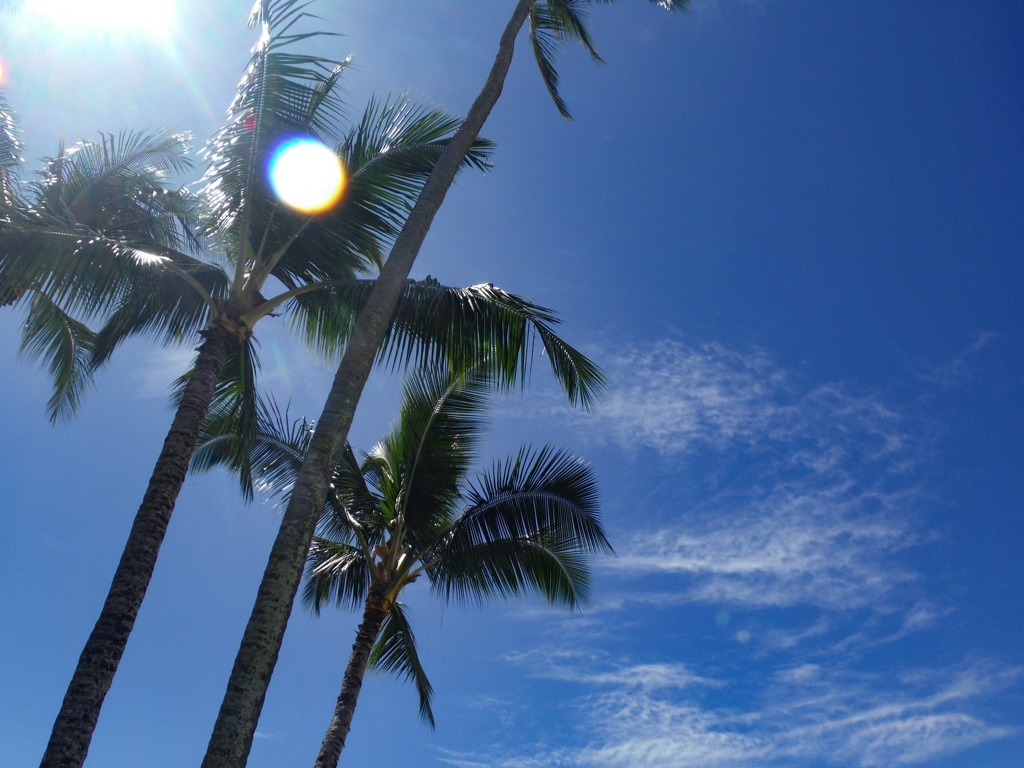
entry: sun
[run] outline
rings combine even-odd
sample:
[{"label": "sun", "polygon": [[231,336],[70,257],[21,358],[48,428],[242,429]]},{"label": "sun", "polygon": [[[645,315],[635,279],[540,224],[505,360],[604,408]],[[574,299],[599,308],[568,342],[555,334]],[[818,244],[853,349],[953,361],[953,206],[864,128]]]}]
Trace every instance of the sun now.
[{"label": "sun", "polygon": [[73,31],[77,33],[97,33],[114,36],[127,35],[145,35],[161,38],[166,36],[175,23],[174,0],[92,0],[85,2],[78,0],[27,0],[22,8],[25,13],[40,19],[53,29],[59,29],[64,32]]}]

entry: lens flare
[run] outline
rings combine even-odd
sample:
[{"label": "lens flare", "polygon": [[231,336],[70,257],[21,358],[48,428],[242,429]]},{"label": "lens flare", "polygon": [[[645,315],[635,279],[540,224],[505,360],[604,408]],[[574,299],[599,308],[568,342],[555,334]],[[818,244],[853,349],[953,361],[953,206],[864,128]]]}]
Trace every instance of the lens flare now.
[{"label": "lens flare", "polygon": [[287,205],[306,214],[321,213],[333,207],[341,197],[345,182],[345,174],[340,160],[332,150],[319,141],[307,138],[288,140],[273,153],[269,166],[270,183],[276,195]]}]

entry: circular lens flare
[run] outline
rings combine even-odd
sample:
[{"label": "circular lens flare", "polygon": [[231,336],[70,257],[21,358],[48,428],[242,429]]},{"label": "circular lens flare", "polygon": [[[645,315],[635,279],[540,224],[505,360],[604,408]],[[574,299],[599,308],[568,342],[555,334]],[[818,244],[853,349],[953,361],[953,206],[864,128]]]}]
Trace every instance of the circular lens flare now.
[{"label": "circular lens flare", "polygon": [[286,141],[273,153],[269,166],[270,183],[275,193],[286,205],[307,214],[321,213],[333,207],[341,197],[345,182],[345,174],[340,160],[332,150],[319,141],[307,137]]}]

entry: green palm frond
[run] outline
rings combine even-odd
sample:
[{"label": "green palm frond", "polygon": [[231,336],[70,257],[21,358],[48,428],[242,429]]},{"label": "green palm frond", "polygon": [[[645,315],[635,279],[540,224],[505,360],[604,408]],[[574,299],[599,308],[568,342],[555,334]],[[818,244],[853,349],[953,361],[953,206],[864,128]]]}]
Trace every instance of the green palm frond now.
[{"label": "green palm frond", "polygon": [[121,342],[135,335],[155,335],[163,344],[178,343],[194,339],[196,334],[207,326],[215,314],[216,302],[228,298],[229,279],[219,267],[196,260],[180,257],[176,259],[149,265],[134,282],[130,290],[125,291],[115,310],[110,314],[98,332],[94,366],[103,365]]},{"label": "green palm frond", "polygon": [[464,494],[469,505],[447,536],[439,543],[428,572],[435,587],[448,598],[479,599],[492,594],[506,596],[519,594],[526,589],[536,589],[550,601],[578,605],[586,602],[589,577],[585,554],[611,550],[599,521],[596,480],[590,467],[570,454],[546,448],[533,452],[524,447],[511,461],[496,465]]},{"label": "green palm frond", "polygon": [[400,481],[398,496],[401,533],[408,545],[417,550],[421,549],[451,526],[459,498],[459,485],[476,456],[476,450],[487,422],[486,414],[492,382],[486,371],[453,374],[446,370],[419,369],[406,378],[399,422],[384,442],[397,458]]},{"label": "green palm frond", "polygon": [[322,536],[336,540],[360,540],[370,549],[383,541],[387,534],[386,526],[391,518],[381,514],[381,498],[373,492],[371,482],[373,459],[366,459],[361,464],[347,442],[333,474],[328,502],[328,514],[322,519],[318,529]]},{"label": "green palm frond", "polygon": [[101,134],[98,141],[80,142],[69,148],[60,147],[56,156],[45,159],[40,179],[31,184],[34,212],[44,222],[96,233],[140,247],[163,247],[186,252],[192,248],[191,230],[198,213],[198,199],[168,187],[168,180],[191,169],[192,163],[188,155],[190,134],[163,130],[146,132],[125,131],[120,134]]},{"label": "green palm frond", "polygon": [[[520,334],[527,336],[530,330],[539,338],[555,378],[565,391],[571,403],[590,409],[605,386],[605,379],[599,367],[557,335],[553,327],[560,322],[552,311],[513,294],[508,293],[490,284],[482,284],[469,289],[482,301],[492,302],[497,310],[506,313],[508,318],[519,318],[524,327]],[[498,351],[507,355],[505,344],[513,342],[511,351],[517,356],[503,361],[504,370],[509,371],[514,364],[520,366],[521,380],[525,383],[530,349],[528,341],[515,345],[516,338],[498,338]]]},{"label": "green palm frond", "polygon": [[64,421],[75,415],[84,391],[92,382],[92,369],[90,363],[95,337],[90,329],[64,312],[44,293],[32,290],[28,308],[28,319],[24,326],[21,347],[22,354],[29,358],[44,361],[54,382],[54,392],[47,404],[47,412],[51,421]]},{"label": "green palm frond", "polygon": [[255,489],[268,496],[287,496],[296,478],[312,434],[312,427],[306,419],[291,419],[287,410],[282,412],[275,400],[254,397],[249,404],[232,389],[244,385],[250,393],[256,389],[251,379],[258,363],[255,359],[255,351],[248,345],[243,345],[241,353],[228,365],[243,368],[238,378],[248,378],[247,383],[236,380],[222,381],[214,403],[204,424],[191,463],[192,471],[206,471],[216,466],[223,466],[237,473],[245,498],[251,499]]},{"label": "green palm frond", "polygon": [[419,699],[419,716],[432,728],[436,725],[431,706],[433,690],[419,658],[415,643],[415,638],[403,606],[396,602],[391,607],[381,628],[378,639],[371,652],[369,666],[379,672],[401,675],[405,680],[411,680],[415,684]]},{"label": "green palm frond", "polygon": [[200,246],[194,232],[202,204],[192,195],[166,187],[168,176],[188,168],[187,137],[166,131],[102,136],[99,142],[84,142],[45,160],[41,179],[28,185],[24,193],[0,210],[0,278],[7,287],[24,291],[31,288],[45,292],[66,311],[85,315],[101,313],[116,305],[153,263],[189,259],[188,255]]},{"label": "green palm frond", "polygon": [[[588,10],[595,0],[544,0],[534,3],[530,13],[530,43],[543,81],[560,114],[567,119],[572,118],[558,89],[559,75],[554,62],[561,44],[569,42],[580,43],[596,63],[603,63],[597,52],[587,27]],[[654,4],[668,11],[685,10],[689,4],[688,0],[650,0]]]},{"label": "green palm frond", "polygon": [[594,48],[585,24],[584,7],[590,4],[587,0],[550,0],[533,4],[530,15],[530,43],[544,83],[560,114],[568,120],[571,116],[558,90],[559,75],[553,61],[561,44],[567,41],[578,41],[585,47],[595,61],[600,63],[601,59]]},{"label": "green palm frond", "polygon": [[303,602],[319,615],[322,606],[333,602],[340,606],[357,609],[361,607],[368,593],[371,575],[366,559],[360,548],[349,543],[337,541],[317,536],[313,540],[307,559],[306,581],[303,592]]},{"label": "green palm frond", "polygon": [[[573,404],[591,408],[604,386],[604,376],[594,363],[558,336],[554,328],[560,321],[553,311],[487,283],[462,289],[445,286],[431,277],[418,281],[407,281],[381,347],[379,360],[394,369],[404,367],[467,369],[473,367],[486,367],[493,373],[495,385],[504,388],[527,384],[538,340],[556,378]],[[334,355],[341,351],[349,335],[356,315],[366,303],[374,286],[373,280],[347,281],[296,297],[295,301],[308,303],[308,309],[292,313],[299,333],[322,354]]]},{"label": "green palm frond", "polygon": [[589,602],[590,574],[584,554],[575,549],[560,551],[557,540],[541,531],[517,538],[499,539],[482,543],[469,550],[451,555],[428,570],[435,590],[448,601],[481,603],[493,597],[507,599],[531,592],[541,595],[550,604],[575,608],[584,606]]}]

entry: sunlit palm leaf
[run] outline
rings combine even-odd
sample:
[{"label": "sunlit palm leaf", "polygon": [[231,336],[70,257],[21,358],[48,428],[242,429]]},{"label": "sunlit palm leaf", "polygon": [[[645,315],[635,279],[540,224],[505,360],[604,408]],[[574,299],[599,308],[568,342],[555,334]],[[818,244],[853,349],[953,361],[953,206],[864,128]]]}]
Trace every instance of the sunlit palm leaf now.
[{"label": "sunlit palm leaf", "polygon": [[224,125],[205,146],[204,155],[208,162],[205,193],[211,202],[213,230],[220,232],[235,230],[243,262],[256,256],[257,249],[266,248],[272,253],[294,234],[295,224],[287,211],[280,210],[266,180],[265,167],[276,144],[297,134],[317,136],[332,143],[329,132],[342,113],[342,105],[333,88],[346,61],[291,53],[287,48],[300,41],[330,33],[288,34],[288,30],[298,21],[309,15],[303,10],[309,3],[290,0],[260,0],[253,8],[249,26],[260,26],[261,36],[253,50],[249,65],[236,90],[236,96],[227,112]]},{"label": "sunlit palm leaf", "polygon": [[303,602],[319,614],[322,606],[331,602],[354,609],[361,607],[369,588],[371,574],[364,555],[359,548],[348,543],[335,541],[321,537],[314,537],[307,560],[306,582],[303,593]]},{"label": "sunlit palm leaf", "polygon": [[[351,278],[357,270],[380,266],[389,247],[459,121],[440,110],[421,107],[402,97],[392,100],[371,100],[359,122],[341,139],[337,151],[348,175],[345,192],[340,204],[310,220],[300,216],[292,226],[304,226],[302,237],[294,242],[274,269],[273,274],[288,287],[309,283]],[[465,160],[464,165],[484,168],[491,147],[490,141],[477,140]],[[279,211],[278,216],[297,216]]]},{"label": "sunlit palm leaf", "polygon": [[[17,193],[16,188],[20,178],[20,170],[23,163],[24,146],[17,117],[6,98],[1,88],[0,90],[0,206],[12,205]],[[3,298],[0,294],[0,307],[3,303]]]},{"label": "sunlit palm leaf", "polygon": [[5,285],[44,291],[67,312],[86,315],[105,312],[131,291],[157,257],[186,262],[199,244],[194,234],[195,223],[201,212],[199,200],[183,192],[166,189],[167,177],[188,167],[186,136],[179,134],[157,132],[102,135],[99,142],[81,143],[46,160],[41,180],[30,184],[23,198],[0,213],[0,277]]}]

